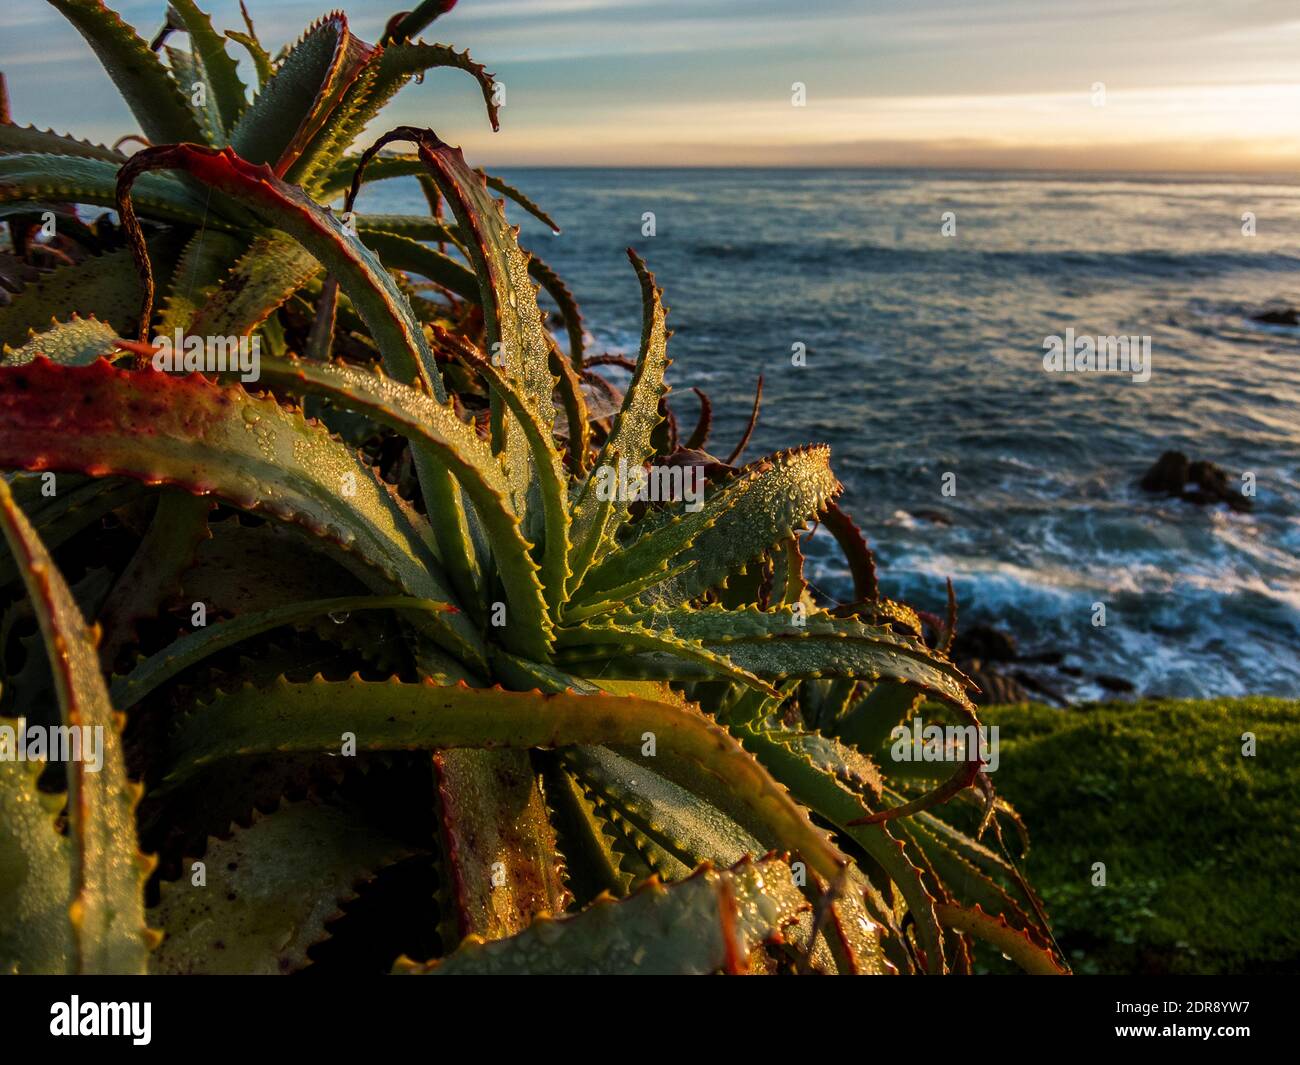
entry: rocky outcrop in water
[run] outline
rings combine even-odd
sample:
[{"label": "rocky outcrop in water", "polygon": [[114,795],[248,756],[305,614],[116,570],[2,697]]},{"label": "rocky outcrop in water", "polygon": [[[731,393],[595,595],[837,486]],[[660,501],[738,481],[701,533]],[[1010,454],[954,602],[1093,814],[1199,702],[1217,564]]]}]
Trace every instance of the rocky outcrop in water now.
[{"label": "rocky outcrop in water", "polygon": [[1043,651],[1032,654],[1021,654],[1015,635],[993,625],[976,623],[959,628],[949,656],[981,689],[972,701],[981,706],[1036,701],[1067,708],[1073,700],[1062,692],[1071,687],[1070,681],[1090,681],[1105,692],[1126,696],[1135,694],[1135,685],[1125,678],[1102,674],[1090,675],[1082,669],[1066,665],[1064,653],[1057,651]]},{"label": "rocky outcrop in water", "polygon": [[1300,326],[1300,311],[1290,308],[1268,310],[1251,316],[1252,320],[1264,324],[1287,326],[1293,327]]},{"label": "rocky outcrop in water", "polygon": [[1183,452],[1166,450],[1150,468],[1139,483],[1146,492],[1160,493],[1199,505],[1222,503],[1236,511],[1249,511],[1252,507],[1252,500],[1244,496],[1222,468],[1208,460],[1190,460]]}]

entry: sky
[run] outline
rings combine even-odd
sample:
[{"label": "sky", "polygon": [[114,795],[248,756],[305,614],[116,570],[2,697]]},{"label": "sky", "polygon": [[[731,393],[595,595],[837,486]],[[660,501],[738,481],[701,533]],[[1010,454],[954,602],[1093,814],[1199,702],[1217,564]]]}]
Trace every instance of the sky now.
[{"label": "sky", "polygon": [[[464,0],[425,31],[424,39],[466,47],[506,86],[501,133],[490,132],[475,82],[458,71],[439,71],[401,91],[373,131],[402,123],[428,126],[491,166],[835,166],[1148,171],[1292,172],[1300,168],[1300,5],[1294,0]],[[44,0],[5,0],[0,10],[0,68],[7,76],[14,119],[108,143],[136,127],[84,40]],[[298,35],[327,5],[315,0],[247,0],[260,37],[272,50]],[[342,5],[353,31],[373,42],[401,0],[383,4],[360,0]],[[123,0],[114,7],[148,39],[162,25],[164,0]],[[237,1],[201,2],[219,30],[242,28]],[[796,82],[804,87],[802,107],[794,104]]]}]

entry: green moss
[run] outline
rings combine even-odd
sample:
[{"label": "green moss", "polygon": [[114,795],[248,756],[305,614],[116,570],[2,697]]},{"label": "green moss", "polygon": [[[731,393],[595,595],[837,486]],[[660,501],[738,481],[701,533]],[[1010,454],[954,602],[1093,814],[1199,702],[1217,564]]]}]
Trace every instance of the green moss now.
[{"label": "green moss", "polygon": [[[1026,817],[1033,841],[1024,869],[1043,896],[1059,940],[1077,972],[1201,973],[1300,972],[1300,816],[1300,702],[1261,698],[1196,702],[1170,701],[1101,705],[1064,711],[1039,705],[991,707],[980,716],[1000,728],[1000,765],[993,778],[998,789]],[[1105,863],[1106,886],[1093,887],[1093,864]],[[1243,755],[1243,733],[1256,737],[1255,756]]]}]

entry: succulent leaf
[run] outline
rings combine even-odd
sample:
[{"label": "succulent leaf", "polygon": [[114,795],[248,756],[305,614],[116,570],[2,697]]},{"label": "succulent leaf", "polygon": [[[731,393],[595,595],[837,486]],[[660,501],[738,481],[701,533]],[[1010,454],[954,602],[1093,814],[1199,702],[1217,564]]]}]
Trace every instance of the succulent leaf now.
[{"label": "succulent leaf", "polygon": [[473,938],[444,960],[423,966],[403,960],[395,971],[414,975],[503,974],[701,974],[746,971],[750,952],[764,943],[779,940],[780,932],[809,905],[794,886],[788,865],[774,858],[754,863],[747,860],[721,873],[706,866],[688,879],[670,886],[652,880],[623,902],[604,896],[578,915],[554,920],[542,919],[516,936],[490,944]]},{"label": "succulent leaf", "polygon": [[[101,361],[89,367],[67,368],[39,359],[26,367],[0,368],[0,464],[9,468],[62,470],[128,477],[150,484],[171,484],[198,495],[214,495],[232,505],[298,525],[334,543],[376,570],[388,584],[420,598],[451,601],[419,530],[375,473],[322,429],[268,399],[253,398],[238,387],[220,388],[198,375],[183,378],[150,371],[118,370]],[[438,629],[460,649],[472,652],[478,641],[473,631],[450,615],[452,622]],[[83,398],[76,422],[65,421],[59,396],[74,388]]]},{"label": "succulent leaf", "polygon": [[0,123],[0,154],[50,154],[99,159],[120,164],[127,157],[117,150],[49,130],[41,130],[34,127]]},{"label": "succulent leaf", "polygon": [[537,568],[507,498],[508,487],[499,461],[486,444],[457,415],[450,405],[440,403],[419,390],[371,373],[339,365],[323,365],[300,360],[262,360],[262,373],[299,391],[327,396],[339,405],[365,413],[425,446],[441,465],[452,473],[476,507],[506,584],[510,616],[502,631],[506,641],[543,660],[549,651],[550,629]]},{"label": "succulent leaf", "polygon": [[73,928],[68,916],[68,895],[73,879],[73,842],[59,831],[55,822],[62,799],[41,794],[36,781],[44,765],[5,760],[0,761],[0,867],[4,872],[0,884],[0,970],[6,974],[52,974],[74,972],[76,949]]},{"label": "succulent leaf", "polygon": [[315,24],[291,50],[230,132],[230,144],[244,161],[270,166],[278,178],[284,176],[328,118],[373,52],[373,48],[352,34],[342,13],[334,13]]},{"label": "succulent leaf", "polygon": [[[0,203],[24,200],[51,200],[97,205],[111,208],[116,206],[116,187],[119,165],[112,160],[86,157],[70,157],[30,153],[0,155]],[[140,179],[135,201],[148,216],[164,221],[195,224],[207,221],[217,228],[228,227],[229,223],[209,214],[207,204],[194,192],[171,176],[149,174]]]},{"label": "succulent leaf", "polygon": [[203,879],[196,884],[190,861],[183,864],[181,880],[162,882],[160,904],[148,912],[152,922],[165,936],[148,964],[150,973],[272,975],[296,971],[308,965],[307,948],[327,937],[326,922],[340,913],[339,904],[354,895],[354,885],[409,853],[410,849],[376,831],[353,812],[308,802],[288,804],[268,816],[257,814],[248,828],[233,826],[227,839],[211,839],[202,857]]},{"label": "succulent leaf", "polygon": [[69,322],[55,322],[53,328],[34,335],[21,347],[5,350],[0,359],[0,366],[20,366],[31,362],[40,355],[53,362],[70,366],[88,365],[102,357],[112,357],[122,354],[117,349],[120,338],[112,327],[93,318],[83,319],[75,314]]},{"label": "succulent leaf", "polygon": [[[132,184],[147,170],[174,168],[186,171],[235,198],[261,214],[265,223],[286,232],[317,257],[339,284],[366,323],[382,353],[387,372],[400,381],[414,381],[439,400],[446,400],[446,391],[424,333],[400,289],[373,254],[328,211],[318,206],[301,190],[281,181],[265,167],[254,167],[230,151],[218,152],[186,144],[139,152],[124,166],[118,180],[118,204],[138,265],[146,279],[145,318],[152,299],[149,258],[143,244],[131,197]],[[458,591],[469,599],[475,595],[477,580],[473,554],[460,501],[450,475],[417,446],[415,456],[427,504],[445,518],[434,525],[443,560]]]},{"label": "succulent leaf", "polygon": [[218,111],[222,136],[234,127],[247,105],[247,91],[239,77],[236,63],[225,50],[223,38],[213,28],[209,17],[191,0],[169,0],[170,9],[179,16],[190,39],[193,54]]},{"label": "succulent leaf", "polygon": [[456,941],[471,935],[495,940],[519,932],[539,917],[563,913],[571,898],[563,882],[555,832],[548,819],[546,804],[526,750],[455,750],[437,752],[434,756],[438,790],[441,833],[449,890],[456,916]]},{"label": "succulent leaf", "polygon": [[321,271],[320,264],[312,254],[296,242],[275,233],[254,239],[223,280],[202,305],[187,328],[187,332],[203,336],[231,336],[248,335],[271,314]]},{"label": "succulent leaf", "polygon": [[203,143],[204,138],[187,104],[187,99],[156,55],[122,18],[99,0],[49,0],[68,19],[86,40],[125,99],[145,136],[153,143],[187,141]]},{"label": "succulent leaf", "polygon": [[[66,584],[32,526],[16,505],[7,482],[0,478],[0,526],[11,552],[24,568],[24,578],[50,658],[63,725],[83,739],[67,766],[71,876],[64,890],[73,943],[75,971],[90,973],[135,973],[144,971],[148,944],[143,914],[143,887],[151,865],[137,849],[134,812],[141,790],[128,780],[116,717],[98,666],[94,634],[88,628]],[[98,747],[98,764],[93,764],[86,743]],[[48,885],[58,895],[57,884]]]},{"label": "succulent leaf", "polygon": [[581,585],[590,565],[614,531],[626,518],[631,501],[618,492],[614,507],[607,509],[600,506],[598,481],[619,463],[626,462],[629,469],[639,470],[653,453],[651,435],[661,419],[660,402],[665,394],[664,375],[670,362],[667,356],[666,310],[662,302],[662,292],[641,260],[629,250],[629,257],[637,273],[642,292],[643,322],[639,356],[621,408],[591,472],[578,494],[574,506],[574,582]]},{"label": "succulent leaf", "polygon": [[721,779],[733,797],[771,828],[781,846],[801,856],[811,869],[831,882],[846,860],[780,787],[725,731],[698,711],[638,696],[527,693],[426,684],[368,683],[355,678],[345,682],[280,683],[261,690],[250,687],[222,694],[182,722],[171,749],[174,779],[179,779],[203,765],[222,758],[268,750],[301,751],[337,749],[341,725],[350,724],[360,750],[432,749],[458,747],[544,747],[599,744],[639,748],[646,730],[656,733],[658,745]]}]

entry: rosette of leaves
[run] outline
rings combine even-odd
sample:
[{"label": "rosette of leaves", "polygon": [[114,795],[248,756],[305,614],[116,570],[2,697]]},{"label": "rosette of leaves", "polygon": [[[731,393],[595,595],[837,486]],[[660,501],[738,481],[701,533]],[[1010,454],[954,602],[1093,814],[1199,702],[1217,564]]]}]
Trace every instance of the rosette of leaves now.
[{"label": "rosette of leaves", "polygon": [[[116,169],[113,198],[142,280],[135,339],[103,319],[69,321],[34,336],[0,364],[0,497],[5,712],[11,721],[103,728],[104,768],[0,762],[0,960],[11,971],[291,972],[304,967],[411,972],[970,972],[972,945],[983,941],[1035,972],[1060,971],[1038,904],[1008,855],[987,844],[1012,817],[970,759],[938,781],[883,757],[890,729],[926,697],[959,722],[975,723],[966,677],[923,638],[916,613],[878,596],[862,537],[838,508],[827,448],[801,447],[737,467],[707,455],[707,417],[681,448],[664,428],[667,314],[653,277],[634,256],[645,321],[631,379],[612,417],[595,417],[579,377],[544,326],[528,260],[484,178],[428,130],[397,129],[356,160],[352,192],[391,141],[413,141],[421,171],[451,210],[483,315],[478,329],[454,332],[422,319],[415,301],[353,231],[291,177],[226,145],[155,144]],[[330,360],[315,346],[262,359],[261,393],[237,381],[151,369],[155,248],[136,208],[140,191],[161,174],[210,195],[320,263],[369,343]],[[844,547],[857,584],[853,603],[818,604],[803,578],[799,532],[819,519]],[[633,470],[702,469],[708,481],[701,506],[642,503],[601,486],[620,463]],[[401,440],[423,514],[329,426],[347,416]],[[489,398],[479,419],[466,409],[480,392]]]},{"label": "rosette of leaves", "polygon": [[[32,328],[93,315],[128,336],[137,331],[142,292],[119,228],[106,212],[87,222],[87,210],[114,206],[116,175],[132,139],[148,144],[190,143],[230,149],[249,162],[262,164],[321,203],[335,202],[348,187],[357,161],[348,154],[353,141],[404,85],[442,67],[462,71],[477,80],[494,130],[499,122],[496,86],[491,75],[465,51],[413,39],[451,3],[426,4],[393,19],[378,45],[359,39],[341,11],[324,16],[273,58],[262,45],[245,10],[246,30],[219,34],[193,0],[172,0],[163,28],[150,45],[99,0],[50,0],[85,37],[128,104],[142,132],[111,147],[16,123],[0,114],[0,219],[8,220],[14,251],[0,268],[0,345],[21,346]],[[360,320],[346,300],[337,307],[320,261],[241,203],[188,177],[159,172],[142,179],[134,198],[155,265],[159,333],[170,336],[176,328],[198,335],[259,334],[265,347],[282,353],[294,324],[321,319],[323,335],[338,321],[349,344],[366,345],[365,336],[350,337]],[[451,326],[477,310],[477,285],[457,249],[455,229],[436,216],[359,215],[352,223],[363,245],[389,269],[405,271],[413,309],[422,320]],[[581,327],[566,289],[543,262],[533,261],[530,268],[554,293],[568,319],[570,337],[581,349]],[[412,157],[379,160],[367,176],[378,180],[415,172]],[[247,49],[258,84],[252,96],[228,47]],[[554,225],[531,201],[494,177],[492,185]]]}]

